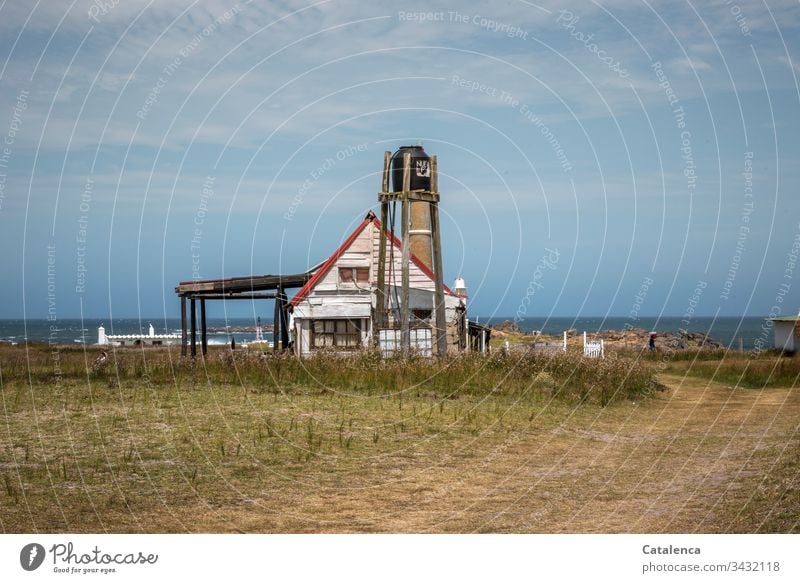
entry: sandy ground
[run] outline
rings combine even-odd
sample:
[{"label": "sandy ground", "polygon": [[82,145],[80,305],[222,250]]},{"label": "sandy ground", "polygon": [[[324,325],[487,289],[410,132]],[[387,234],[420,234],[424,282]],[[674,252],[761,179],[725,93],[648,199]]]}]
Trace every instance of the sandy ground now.
[{"label": "sandy ground", "polygon": [[[209,477],[198,487],[182,473],[186,484],[152,483],[151,477],[134,482],[109,481],[100,493],[82,493],[74,481],[58,481],[59,465],[51,461],[53,496],[30,491],[11,506],[8,497],[0,496],[0,525],[4,531],[143,532],[513,532],[517,533],[614,532],[787,532],[800,530],[800,391],[793,389],[735,389],[707,381],[664,375],[660,379],[669,389],[644,403],[627,403],[606,408],[579,407],[546,416],[533,412],[524,425],[489,426],[467,439],[460,435],[448,441],[438,434],[429,441],[416,435],[404,440],[403,433],[381,439],[389,442],[378,454],[361,457],[348,464],[329,460],[300,464],[290,472],[284,466],[247,465]],[[144,464],[172,465],[171,452],[165,451]]]},{"label": "sandy ground", "polygon": [[[273,525],[280,529],[326,531],[453,532],[751,532],[769,529],[779,515],[783,516],[782,529],[797,531],[800,518],[798,430],[800,426],[800,392],[790,389],[746,390],[667,375],[661,379],[670,389],[653,403],[600,413],[587,425],[585,416],[511,439],[494,450],[473,452],[439,467],[410,457],[407,467],[392,464],[374,469],[378,484],[358,484],[359,488],[328,492],[309,501],[299,492],[293,501],[292,512]],[[783,508],[772,508],[773,500],[763,500],[758,491],[778,485],[777,498],[789,495]],[[271,520],[240,514],[244,530],[270,528]]]}]

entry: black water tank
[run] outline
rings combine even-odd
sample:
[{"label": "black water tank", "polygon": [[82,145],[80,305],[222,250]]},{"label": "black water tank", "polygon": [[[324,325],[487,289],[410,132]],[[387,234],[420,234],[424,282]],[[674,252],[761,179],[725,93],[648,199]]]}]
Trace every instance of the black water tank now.
[{"label": "black water tank", "polygon": [[391,161],[392,192],[401,192],[403,189],[403,161],[405,152],[411,154],[410,190],[431,190],[431,161],[429,156],[425,152],[422,146],[401,146],[393,155]]}]

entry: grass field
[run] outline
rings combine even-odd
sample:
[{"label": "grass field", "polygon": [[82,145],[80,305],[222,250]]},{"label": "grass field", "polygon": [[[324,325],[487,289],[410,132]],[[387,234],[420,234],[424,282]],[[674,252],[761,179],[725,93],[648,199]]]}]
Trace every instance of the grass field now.
[{"label": "grass field", "polygon": [[97,351],[41,346],[0,348],[1,401],[0,446],[0,531],[16,532],[799,532],[800,524],[800,393],[791,387],[737,388],[688,374],[697,366],[671,360],[667,366],[633,356],[591,362],[572,355],[554,358],[519,355],[456,359],[439,364],[423,360],[381,362],[369,353],[346,360],[324,357],[310,361],[217,351],[194,364],[165,349],[116,351],[103,371],[90,370]]},{"label": "grass field", "polygon": [[673,372],[723,383],[733,386],[752,388],[793,387],[800,385],[800,358],[777,357],[775,353],[769,352],[758,354],[737,352],[721,350],[686,354],[686,358],[677,359],[672,358],[667,370]]}]

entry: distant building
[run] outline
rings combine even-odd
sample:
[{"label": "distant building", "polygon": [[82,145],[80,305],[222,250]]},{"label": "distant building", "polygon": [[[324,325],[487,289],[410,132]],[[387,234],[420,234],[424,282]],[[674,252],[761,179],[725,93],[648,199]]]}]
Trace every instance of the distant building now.
[{"label": "distant building", "polygon": [[[373,341],[373,318],[375,310],[381,222],[371,212],[338,249],[315,271],[310,279],[291,301],[293,310],[290,326],[296,354],[304,356],[318,349],[350,350],[371,346]],[[412,253],[409,268],[409,311],[412,315],[411,332],[411,347],[427,357],[433,354],[433,317],[435,282],[430,268]],[[391,354],[400,347],[400,331],[399,327],[402,244],[397,238],[389,237],[386,252],[386,275],[389,310],[389,328],[379,332],[379,344],[385,355]],[[444,296],[448,352],[452,354],[469,349],[468,336],[480,331],[467,321],[466,296],[457,294],[444,285]],[[459,278],[459,288],[465,290],[464,280]],[[483,351],[488,348],[484,340]]]},{"label": "distant building", "polygon": [[156,334],[153,325],[149,323],[148,334],[136,334],[112,335],[106,334],[105,328],[102,324],[98,329],[98,345],[130,346],[175,344],[181,341],[181,335],[177,334]]},{"label": "distant building", "polygon": [[800,316],[783,316],[779,317],[769,318],[773,323],[773,328],[774,348],[789,354],[794,354],[800,344]]}]

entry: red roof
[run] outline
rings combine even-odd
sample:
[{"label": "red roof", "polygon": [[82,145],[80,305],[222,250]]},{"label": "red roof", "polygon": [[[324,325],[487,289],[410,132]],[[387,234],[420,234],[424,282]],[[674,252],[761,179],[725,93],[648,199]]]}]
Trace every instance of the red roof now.
[{"label": "red roof", "polygon": [[[333,266],[346,249],[349,248],[358,236],[370,223],[374,223],[378,229],[382,228],[380,220],[370,211],[363,221],[322,265],[292,299],[290,303],[294,306],[298,305]],[[410,254],[410,261],[416,266],[428,277],[434,281],[434,273],[418,258],[414,254]],[[391,232],[387,230],[387,235],[392,241],[396,248],[402,251],[402,242],[395,236]],[[443,292],[452,296],[456,296],[447,285],[443,284]]]}]

